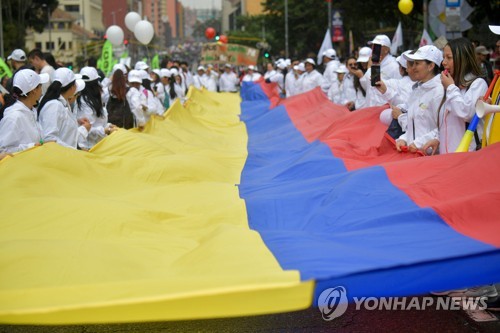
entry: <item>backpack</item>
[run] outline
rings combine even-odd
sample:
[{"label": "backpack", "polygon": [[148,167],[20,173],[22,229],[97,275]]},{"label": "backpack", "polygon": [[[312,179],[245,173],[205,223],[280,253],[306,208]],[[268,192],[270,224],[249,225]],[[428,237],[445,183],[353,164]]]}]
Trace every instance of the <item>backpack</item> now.
[{"label": "backpack", "polygon": [[129,129],[134,127],[134,117],[132,113],[128,102],[126,98],[122,101],[119,101],[116,97],[110,96],[106,107],[108,114],[108,121],[113,124],[117,126],[122,128]]}]

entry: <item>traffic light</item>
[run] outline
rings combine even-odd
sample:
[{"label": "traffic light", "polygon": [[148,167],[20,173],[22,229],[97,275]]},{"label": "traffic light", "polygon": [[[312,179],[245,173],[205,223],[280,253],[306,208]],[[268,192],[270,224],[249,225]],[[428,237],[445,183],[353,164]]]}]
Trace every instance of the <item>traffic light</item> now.
[{"label": "traffic light", "polygon": [[220,40],[220,36],[218,33],[215,37],[215,40],[218,41]]},{"label": "traffic light", "polygon": [[269,58],[270,56],[269,52],[267,51],[265,51],[264,56],[265,58]]}]

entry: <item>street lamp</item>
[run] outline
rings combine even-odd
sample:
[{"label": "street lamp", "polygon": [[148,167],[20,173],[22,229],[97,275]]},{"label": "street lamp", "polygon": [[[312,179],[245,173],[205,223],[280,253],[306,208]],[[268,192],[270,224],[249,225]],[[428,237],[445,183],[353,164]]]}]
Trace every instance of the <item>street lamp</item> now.
[{"label": "street lamp", "polygon": [[44,8],[46,7],[47,9],[47,14],[49,30],[49,43],[48,52],[51,52],[52,50],[52,46],[51,29],[50,11],[49,5],[47,4],[42,4],[43,9]]}]

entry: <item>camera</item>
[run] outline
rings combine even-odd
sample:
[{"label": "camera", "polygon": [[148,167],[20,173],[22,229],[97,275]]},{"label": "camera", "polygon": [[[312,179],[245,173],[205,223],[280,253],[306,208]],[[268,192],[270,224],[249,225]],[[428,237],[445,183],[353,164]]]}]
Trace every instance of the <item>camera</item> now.
[{"label": "camera", "polygon": [[379,44],[372,44],[372,58],[371,56],[372,63],[374,63],[376,64],[380,62],[381,52],[381,48],[383,47]]},{"label": "camera", "polygon": [[376,82],[380,81],[381,79],[380,69],[380,65],[372,65],[371,68],[371,86],[376,86]]}]

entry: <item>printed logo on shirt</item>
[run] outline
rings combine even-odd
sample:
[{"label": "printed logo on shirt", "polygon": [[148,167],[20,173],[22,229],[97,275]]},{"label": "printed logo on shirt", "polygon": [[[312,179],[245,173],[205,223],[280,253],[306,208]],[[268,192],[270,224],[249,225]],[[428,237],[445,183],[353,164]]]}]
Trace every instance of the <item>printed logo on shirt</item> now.
[{"label": "printed logo on shirt", "polygon": [[428,106],[426,104],[422,103],[420,103],[419,108],[423,110],[427,110],[428,108]]}]

